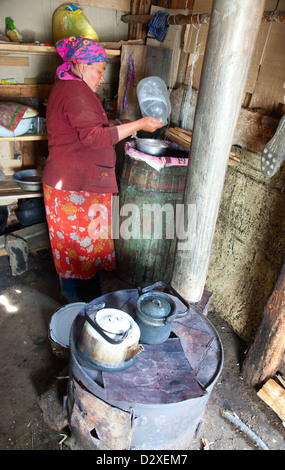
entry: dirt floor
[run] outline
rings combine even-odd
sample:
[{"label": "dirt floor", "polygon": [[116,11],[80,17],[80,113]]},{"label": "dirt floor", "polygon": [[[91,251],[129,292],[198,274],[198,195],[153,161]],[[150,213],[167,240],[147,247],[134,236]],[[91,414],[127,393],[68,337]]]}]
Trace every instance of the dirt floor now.
[{"label": "dirt floor", "polygon": [[[40,405],[42,398],[47,396],[55,383],[64,379],[68,365],[57,358],[52,352],[48,336],[48,325],[53,314],[60,307],[58,279],[54,269],[52,258],[47,250],[34,255],[29,254],[29,270],[20,276],[12,276],[8,256],[0,257],[1,282],[0,301],[0,363],[1,377],[0,400],[0,450],[71,450],[64,440],[67,434],[66,430],[55,429],[44,409]],[[242,361],[244,357],[245,347],[229,326],[210,309],[208,317],[216,328],[223,344],[225,357],[223,369],[212,393],[203,416],[203,422],[196,437],[189,445],[189,450],[254,450],[259,449],[254,442],[221,415],[220,409],[232,411],[263,441],[270,450],[284,450],[285,429],[278,416],[256,395],[256,391],[244,382],[241,371]],[[61,410],[54,408],[54,412],[60,414]]]}]

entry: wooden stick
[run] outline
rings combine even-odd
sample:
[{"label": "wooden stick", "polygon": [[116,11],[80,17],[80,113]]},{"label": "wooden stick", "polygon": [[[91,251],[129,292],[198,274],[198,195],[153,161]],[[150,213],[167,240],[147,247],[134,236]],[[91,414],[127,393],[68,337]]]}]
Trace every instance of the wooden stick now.
[{"label": "wooden stick", "polygon": [[250,429],[241,421],[235,413],[221,409],[220,411],[222,416],[237,427],[247,435],[260,449],[265,450],[270,450],[262,440]]}]

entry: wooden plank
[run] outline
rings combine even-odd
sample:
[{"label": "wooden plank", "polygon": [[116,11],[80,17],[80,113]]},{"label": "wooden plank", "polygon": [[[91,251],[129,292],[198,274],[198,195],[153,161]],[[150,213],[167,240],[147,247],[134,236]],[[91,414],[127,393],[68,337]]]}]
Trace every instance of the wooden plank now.
[{"label": "wooden plank", "polygon": [[20,54],[20,53],[31,54],[55,54],[57,53],[54,46],[47,45],[25,44],[14,43],[10,43],[6,42],[8,43],[0,43],[0,51],[2,52]]},{"label": "wooden plank", "polygon": [[29,66],[29,57],[16,57],[4,56],[0,56],[0,66]]},{"label": "wooden plank", "polygon": [[136,89],[133,85],[133,80],[131,82],[128,94],[128,108],[126,109],[123,108],[123,104],[124,96],[126,89],[127,78],[129,62],[129,57],[132,56],[135,61],[136,67],[136,79],[137,83],[144,78],[144,71],[146,60],[146,46],[141,46],[123,45],[122,48],[120,73],[119,77],[118,100],[118,113],[120,119],[124,119],[135,120],[141,117],[140,111],[136,94]]},{"label": "wooden plank", "polygon": [[244,377],[252,386],[256,386],[260,385],[275,374],[284,354],[285,348],[285,259],[280,274],[270,298],[263,313],[263,316],[254,341],[249,350],[243,368],[243,373]]},{"label": "wooden plank", "polygon": [[[46,54],[50,55],[53,54],[57,54],[55,46],[51,45],[44,45],[40,46],[33,44],[29,44],[7,43],[0,43],[0,52],[4,53],[17,54],[23,54],[21,53],[30,54],[35,54],[39,55],[42,54]],[[104,42],[106,43],[101,43],[106,50],[107,55],[119,55],[118,49],[120,48],[116,46],[116,43],[112,43]]]},{"label": "wooden plank", "polygon": [[172,50],[156,47],[147,46],[147,53],[146,57],[145,70],[145,77],[152,76],[158,76],[163,79],[166,85],[168,85],[169,72],[170,70],[172,55]]},{"label": "wooden plank", "polygon": [[20,136],[14,137],[0,137],[0,142],[3,141],[9,141],[13,142],[18,141],[31,141],[44,140],[48,140],[48,136],[47,134],[39,135],[29,134],[25,134]]},{"label": "wooden plank", "polygon": [[7,177],[6,178],[5,180],[1,180],[0,185],[0,204],[4,205],[2,201],[8,197],[11,200],[34,197],[40,197],[43,195],[42,191],[23,191],[15,180],[11,178]]},{"label": "wooden plank", "polygon": [[269,379],[257,393],[258,396],[278,415],[283,422],[285,422],[285,388],[277,383],[273,378]]},{"label": "wooden plank", "polygon": [[122,48],[118,95],[118,113],[120,119],[124,119],[135,120],[142,117],[139,106],[136,92],[136,88],[133,84],[133,77],[131,80],[129,91],[127,96],[128,108],[124,110],[123,105],[124,95],[126,90],[129,61],[130,55],[134,59],[136,67],[136,84],[145,77],[152,75],[156,75],[163,79],[167,84],[172,51],[167,49],[147,46],[129,45],[123,45]]},{"label": "wooden plank", "polygon": [[33,84],[35,85],[27,84],[14,84],[10,85],[0,85],[0,98],[3,99],[29,98],[37,98],[41,100],[47,99],[51,90],[52,85],[48,84]]}]

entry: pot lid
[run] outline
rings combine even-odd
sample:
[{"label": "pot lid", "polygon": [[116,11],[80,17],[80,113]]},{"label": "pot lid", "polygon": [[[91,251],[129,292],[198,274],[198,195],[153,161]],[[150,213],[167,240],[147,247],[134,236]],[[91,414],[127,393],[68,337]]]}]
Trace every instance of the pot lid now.
[{"label": "pot lid", "polygon": [[122,334],[128,331],[131,327],[130,322],[124,312],[116,309],[106,308],[98,311],[96,316],[96,320],[98,324],[105,332],[110,333],[114,335]]},{"label": "pot lid", "polygon": [[166,295],[167,294],[156,292],[151,292],[142,295],[139,299],[139,307],[142,312],[150,317],[160,319],[158,318],[163,318],[167,316],[172,313],[173,309],[173,303],[170,301],[173,300]]}]

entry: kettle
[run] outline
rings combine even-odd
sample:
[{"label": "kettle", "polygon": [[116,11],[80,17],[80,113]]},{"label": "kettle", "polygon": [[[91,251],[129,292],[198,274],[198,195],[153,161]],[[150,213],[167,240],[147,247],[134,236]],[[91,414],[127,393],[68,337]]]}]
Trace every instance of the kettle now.
[{"label": "kettle", "polygon": [[139,345],[140,333],[140,329],[132,317],[123,311],[113,308],[104,308],[106,304],[102,302],[96,305],[92,303],[86,306],[84,312],[85,322],[77,345],[78,349],[85,358],[99,369],[116,370],[120,370],[129,367],[132,363],[131,359],[144,349],[142,345]]},{"label": "kettle", "polygon": [[[180,296],[173,288],[172,286],[162,281],[159,281],[152,285],[139,290],[139,297],[137,301],[135,318],[140,330],[140,342],[148,344],[160,344],[167,340],[170,335],[173,320],[177,318],[186,316],[190,307],[187,301]],[[171,295],[154,290],[160,287],[164,287],[171,291],[187,308],[184,312],[177,311],[176,303]]]}]

